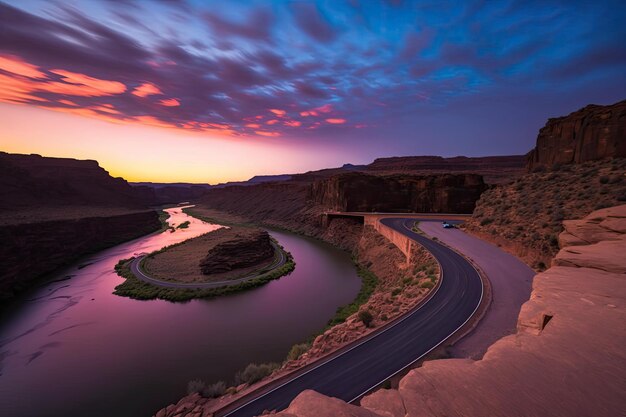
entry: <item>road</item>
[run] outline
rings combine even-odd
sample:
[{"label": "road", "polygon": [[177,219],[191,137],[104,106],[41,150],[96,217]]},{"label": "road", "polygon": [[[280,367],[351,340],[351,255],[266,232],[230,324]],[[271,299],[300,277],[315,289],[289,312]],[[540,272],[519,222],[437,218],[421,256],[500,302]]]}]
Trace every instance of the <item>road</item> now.
[{"label": "road", "polygon": [[265,410],[283,410],[303,390],[312,389],[325,395],[351,402],[418,360],[443,342],[465,324],[475,312],[481,301],[483,293],[482,281],[473,266],[455,251],[410,230],[415,219],[399,218],[387,218],[380,221],[386,225],[422,244],[433,254],[442,267],[443,279],[428,301],[384,331],[360,343],[340,355],[330,359],[241,406],[234,410],[220,415],[246,417],[259,415]]},{"label": "road", "polygon": [[140,267],[142,261],[146,255],[138,256],[133,260],[130,266],[131,272],[139,279],[145,282],[158,286],[172,288],[189,288],[193,289],[214,288],[218,288],[224,286],[232,285],[260,277],[285,264],[286,258],[284,251],[273,241],[271,243],[278,256],[274,263],[267,268],[267,271],[262,274],[255,273],[251,275],[236,279],[224,281],[207,282],[199,283],[187,283],[168,281],[157,279],[146,274]]}]

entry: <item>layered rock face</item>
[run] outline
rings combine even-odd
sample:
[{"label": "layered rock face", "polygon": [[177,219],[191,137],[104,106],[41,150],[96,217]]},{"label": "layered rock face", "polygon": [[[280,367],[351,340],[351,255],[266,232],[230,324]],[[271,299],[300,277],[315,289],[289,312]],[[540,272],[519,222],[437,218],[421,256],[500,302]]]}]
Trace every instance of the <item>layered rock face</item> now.
[{"label": "layered rock face", "polygon": [[160,221],[156,212],[147,209],[145,202],[124,179],[111,177],[96,161],[44,157],[37,155],[23,155],[0,152],[0,250],[0,297],[7,298],[28,287],[39,277],[84,255],[160,229]]},{"label": "layered rock face", "polygon": [[531,171],[540,166],[549,166],[560,164],[578,163],[612,157],[626,157],[626,100],[607,106],[589,105],[564,117],[549,119],[545,126],[539,132],[536,146],[527,156],[527,170]]},{"label": "layered rock face", "polygon": [[154,210],[104,217],[93,217],[36,222],[32,223],[11,224],[0,226],[0,287],[0,298],[10,298],[20,291],[31,286],[37,278],[73,261],[82,256],[146,234],[161,227],[158,215]]},{"label": "layered rock face", "polygon": [[378,176],[354,172],[334,176],[326,180],[316,182],[311,186],[310,195],[312,200],[328,209],[340,211],[415,212],[448,213],[471,213],[480,195],[486,188],[481,175],[469,174],[454,175],[450,174],[425,176],[411,175],[400,175]]},{"label": "layered rock face", "polygon": [[231,240],[220,243],[210,249],[205,258],[200,263],[201,272],[206,275],[222,273],[237,269],[244,268],[257,265],[264,261],[271,259],[274,255],[274,250],[268,232],[263,230],[255,230],[251,232],[238,234]]},{"label": "layered rock face", "polygon": [[274,414],[278,417],[320,417],[365,416],[369,417],[490,416],[612,416],[621,415],[626,407],[623,376],[626,372],[626,355],[623,349],[626,314],[626,233],[626,205],[594,211],[582,220],[564,222],[565,231],[559,238],[565,245],[556,257],[552,268],[534,277],[532,298],[523,305],[519,315],[517,334],[504,337],[491,346],[482,360],[450,359],[425,362],[422,367],[412,370],[400,381],[398,389],[379,390],[363,398],[359,407],[310,391],[302,392],[284,412]]}]

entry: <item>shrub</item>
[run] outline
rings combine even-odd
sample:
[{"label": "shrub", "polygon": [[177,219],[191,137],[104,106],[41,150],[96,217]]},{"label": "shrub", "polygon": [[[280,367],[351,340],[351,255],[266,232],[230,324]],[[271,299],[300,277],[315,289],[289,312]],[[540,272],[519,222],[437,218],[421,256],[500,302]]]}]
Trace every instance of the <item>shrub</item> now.
[{"label": "shrub", "polygon": [[299,343],[301,344],[297,344],[293,345],[288,354],[287,357],[288,360],[294,360],[298,359],[301,355],[309,350],[310,346],[308,343]]},{"label": "shrub", "polygon": [[188,382],[187,387],[187,394],[201,393],[206,387],[206,383],[204,381],[197,379]]},{"label": "shrub", "polygon": [[420,283],[420,287],[425,288],[429,288],[427,289],[433,288],[435,284],[431,281],[424,281],[421,285]]},{"label": "shrub", "polygon": [[488,217],[483,219],[482,219],[480,223],[481,226],[485,226],[490,224],[493,223],[493,218]]},{"label": "shrub", "polygon": [[602,184],[606,184],[609,183],[610,179],[608,176],[600,176],[599,178],[599,182]]},{"label": "shrub", "polygon": [[389,319],[387,315],[388,314],[382,314],[381,316],[381,320],[386,321]]},{"label": "shrub", "polygon": [[250,363],[244,370],[237,373],[235,377],[235,384],[238,385],[245,383],[252,384],[259,381],[272,373],[272,372],[280,367],[280,365],[276,363],[270,363],[260,364]]},{"label": "shrub", "polygon": [[363,310],[359,311],[358,316],[359,320],[361,320],[366,327],[369,327],[373,320],[373,317],[371,313],[367,310]]},{"label": "shrub", "polygon": [[177,229],[185,229],[189,227],[190,223],[190,221],[186,221],[182,223],[177,226]]},{"label": "shrub", "polygon": [[400,294],[401,292],[401,288],[398,287],[398,288],[393,289],[393,290],[391,294],[392,296],[396,296]]},{"label": "shrub", "polygon": [[226,385],[224,381],[219,381],[215,383],[207,386],[200,392],[202,397],[209,398],[216,398],[222,396],[226,391]]}]

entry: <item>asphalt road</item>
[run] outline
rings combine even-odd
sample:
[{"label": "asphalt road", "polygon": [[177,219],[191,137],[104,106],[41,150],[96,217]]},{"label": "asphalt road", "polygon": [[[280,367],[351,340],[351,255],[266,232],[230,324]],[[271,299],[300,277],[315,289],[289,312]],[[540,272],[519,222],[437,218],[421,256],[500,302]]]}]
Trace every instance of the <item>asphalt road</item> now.
[{"label": "asphalt road", "polygon": [[241,278],[231,280],[210,282],[194,283],[184,283],[171,281],[167,281],[154,278],[146,274],[140,267],[141,262],[145,257],[145,255],[136,257],[132,262],[130,266],[131,272],[139,279],[145,282],[158,286],[172,288],[189,288],[193,289],[214,288],[237,284],[248,280],[255,279],[268,273],[275,269],[280,267],[286,263],[286,257],[283,251],[277,244],[272,241],[271,243],[278,255],[277,259],[267,269],[267,271],[262,274],[255,273]]},{"label": "asphalt road", "polygon": [[482,298],[483,289],[481,280],[476,270],[460,255],[448,248],[409,230],[415,219],[385,218],[382,222],[425,246],[439,262],[443,271],[443,279],[439,287],[427,302],[391,327],[340,355],[329,360],[222,416],[256,416],[267,410],[283,410],[303,390],[312,389],[325,395],[335,397],[349,402],[354,400],[413,363],[435,348],[466,323],[476,310]]}]

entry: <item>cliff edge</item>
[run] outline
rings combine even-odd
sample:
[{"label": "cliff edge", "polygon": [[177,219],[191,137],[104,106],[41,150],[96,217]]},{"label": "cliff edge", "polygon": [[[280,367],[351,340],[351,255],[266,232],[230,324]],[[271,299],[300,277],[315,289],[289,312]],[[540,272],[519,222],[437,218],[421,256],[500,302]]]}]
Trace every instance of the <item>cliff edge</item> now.
[{"label": "cliff edge", "polygon": [[533,416],[552,415],[575,416],[619,416],[626,407],[625,389],[626,357],[623,346],[626,341],[624,326],[626,319],[626,257],[626,204],[593,212],[581,220],[565,222],[560,240],[564,245],[554,260],[551,268],[535,277],[531,299],[523,305],[518,318],[518,332],[499,340],[490,347],[482,360],[450,359],[425,362],[423,367],[410,371],[400,382],[398,389],[382,389],[362,398],[360,407],[310,391],[301,392],[286,410],[275,415],[283,417],[334,416],[400,417],[411,416]]}]

